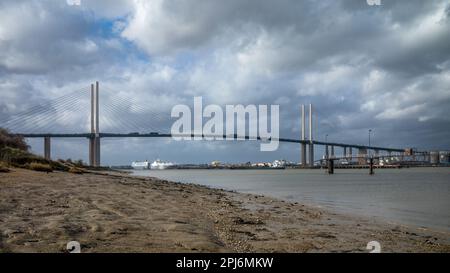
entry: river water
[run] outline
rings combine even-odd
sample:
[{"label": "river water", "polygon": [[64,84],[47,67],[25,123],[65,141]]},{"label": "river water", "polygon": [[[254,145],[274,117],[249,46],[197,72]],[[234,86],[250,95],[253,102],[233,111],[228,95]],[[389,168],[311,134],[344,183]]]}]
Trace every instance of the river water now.
[{"label": "river water", "polygon": [[178,182],[193,183],[247,193],[261,194],[291,201],[296,201],[327,208],[339,212],[349,213],[377,218],[396,223],[436,229],[444,231],[450,231],[450,168],[410,168],[408,169],[377,169],[374,176],[368,175],[368,170],[336,169],[334,175],[327,175],[324,170],[303,170],[297,169],[275,170],[134,170],[134,174],[140,176],[150,176]]}]

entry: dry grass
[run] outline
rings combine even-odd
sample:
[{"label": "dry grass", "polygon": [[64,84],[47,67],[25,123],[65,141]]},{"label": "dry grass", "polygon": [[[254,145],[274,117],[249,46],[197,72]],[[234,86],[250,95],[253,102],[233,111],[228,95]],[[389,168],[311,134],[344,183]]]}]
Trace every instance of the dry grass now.
[{"label": "dry grass", "polygon": [[69,173],[76,174],[83,174],[84,172],[85,171],[81,169],[76,167],[71,167],[68,171]]},{"label": "dry grass", "polygon": [[0,173],[6,173],[10,171],[8,167],[7,167],[5,163],[1,162],[0,163]]},{"label": "dry grass", "polygon": [[13,135],[7,129],[0,128],[0,163],[4,162],[0,169],[0,172],[7,172],[9,171],[8,167],[29,169],[37,171],[48,172],[52,172],[53,170],[62,171],[68,171],[72,168],[71,173],[84,173],[81,169],[85,164],[80,160],[73,162],[71,160],[63,161],[56,161],[48,160],[40,156],[33,154],[28,151],[28,146],[22,136]]},{"label": "dry grass", "polygon": [[30,169],[30,165],[33,163],[37,163],[50,166],[52,170],[64,171],[68,171],[71,166],[67,166],[63,163],[56,161],[48,160],[40,156],[35,155],[29,152],[14,148],[9,147],[0,148],[0,160],[8,162],[11,167],[21,168],[25,168]]},{"label": "dry grass", "polygon": [[43,172],[51,172],[53,171],[52,167],[48,164],[44,164],[35,162],[33,162],[28,165],[28,168],[31,170]]}]

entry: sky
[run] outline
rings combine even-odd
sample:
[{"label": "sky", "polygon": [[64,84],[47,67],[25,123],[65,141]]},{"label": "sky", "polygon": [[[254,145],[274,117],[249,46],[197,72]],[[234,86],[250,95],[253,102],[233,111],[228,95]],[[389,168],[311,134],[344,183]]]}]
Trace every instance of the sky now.
[{"label": "sky", "polygon": [[[302,1],[296,0],[260,1],[170,0],[82,0],[80,5],[69,5],[75,1],[56,0],[24,1],[20,0],[1,0],[0,6],[0,120],[11,119],[30,108],[81,89],[86,90],[93,81],[100,81],[101,101],[112,106],[102,108],[101,131],[130,131],[135,120],[153,120],[157,112],[163,116],[154,127],[169,129],[174,120],[166,119],[175,104],[192,105],[194,96],[202,96],[204,104],[280,105],[280,137],[300,138],[300,105],[312,103],[314,107],[314,139],[328,141],[361,144],[368,144],[368,130],[372,129],[372,145],[391,147],[414,147],[419,149],[450,150],[450,1],[381,0],[381,5],[368,5],[365,0]],[[133,160],[152,160],[159,158],[179,163],[220,161],[227,162],[270,161],[281,158],[299,162],[300,146],[293,144],[282,144],[275,152],[261,152],[257,142],[203,141],[176,141],[169,139],[102,139],[102,165],[128,164]],[[64,117],[54,121],[60,130],[83,132],[89,130],[87,95],[82,101],[68,105]],[[87,139],[52,139],[52,158],[88,159]],[[33,152],[42,153],[43,139],[29,139]],[[320,147],[316,149],[316,158],[324,154]]]}]

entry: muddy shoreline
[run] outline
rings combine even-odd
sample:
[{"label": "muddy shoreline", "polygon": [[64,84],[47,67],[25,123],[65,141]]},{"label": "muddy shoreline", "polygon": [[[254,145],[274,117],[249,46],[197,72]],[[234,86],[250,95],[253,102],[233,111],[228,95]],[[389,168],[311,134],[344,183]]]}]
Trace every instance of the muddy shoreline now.
[{"label": "muddy shoreline", "polygon": [[382,252],[450,252],[450,233],[390,224],[367,218],[335,213],[303,204],[287,202],[263,196],[231,192],[197,185],[176,183],[153,178],[135,177],[118,173],[105,173],[71,174],[62,172],[42,173],[14,168],[11,173],[0,173],[0,252],[65,252],[67,241],[79,241],[83,252],[367,252],[366,246],[369,241],[379,241]]}]

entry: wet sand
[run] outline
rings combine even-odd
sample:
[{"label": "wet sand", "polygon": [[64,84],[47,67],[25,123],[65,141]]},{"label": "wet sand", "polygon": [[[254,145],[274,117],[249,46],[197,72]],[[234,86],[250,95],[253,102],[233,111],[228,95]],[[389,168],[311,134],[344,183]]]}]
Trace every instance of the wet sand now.
[{"label": "wet sand", "polygon": [[81,243],[81,252],[368,252],[365,247],[369,241],[379,241],[382,252],[450,252],[450,233],[400,226],[355,216],[339,214],[305,204],[291,203],[267,197],[207,188],[203,186],[170,182],[152,178],[141,178],[112,173],[92,173],[80,175],[58,172],[48,174],[13,168],[11,173],[0,173],[0,252],[65,252],[67,242],[76,240]]}]

